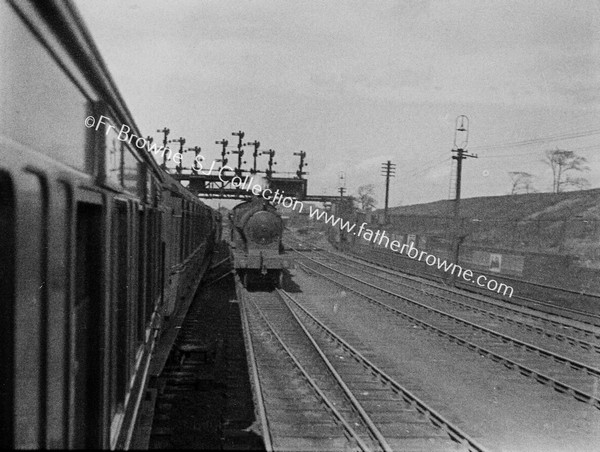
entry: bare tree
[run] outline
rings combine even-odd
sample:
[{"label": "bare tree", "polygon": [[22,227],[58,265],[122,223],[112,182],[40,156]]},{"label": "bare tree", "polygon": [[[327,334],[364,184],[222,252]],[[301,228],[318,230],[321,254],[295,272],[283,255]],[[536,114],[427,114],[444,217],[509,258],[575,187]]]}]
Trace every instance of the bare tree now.
[{"label": "bare tree", "polygon": [[572,151],[557,149],[555,150],[549,150],[545,152],[545,156],[542,162],[549,166],[552,170],[553,176],[553,193],[560,193],[571,187],[580,190],[589,187],[589,181],[582,177],[575,177],[572,173],[581,172],[586,172],[591,169],[586,165],[587,161],[584,157],[579,156]]},{"label": "bare tree", "polygon": [[532,174],[525,172],[515,171],[513,172],[509,172],[510,178],[511,176],[512,185],[510,194],[512,195],[520,193],[533,193],[537,191],[533,186],[533,180],[534,176]]},{"label": "bare tree", "polygon": [[370,211],[374,208],[376,204],[376,200],[373,196],[374,192],[374,184],[369,184],[367,185],[363,185],[358,188],[358,193],[357,197],[363,211]]}]

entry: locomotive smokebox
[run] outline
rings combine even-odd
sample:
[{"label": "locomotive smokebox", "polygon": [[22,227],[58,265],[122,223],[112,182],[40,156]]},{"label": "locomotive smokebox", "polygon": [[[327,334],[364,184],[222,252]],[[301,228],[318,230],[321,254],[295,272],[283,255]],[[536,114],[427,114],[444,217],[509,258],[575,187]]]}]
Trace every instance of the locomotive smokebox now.
[{"label": "locomotive smokebox", "polygon": [[257,211],[249,218],[244,227],[244,232],[247,239],[257,244],[264,245],[270,244],[279,240],[282,232],[282,228],[281,219],[270,211]]}]

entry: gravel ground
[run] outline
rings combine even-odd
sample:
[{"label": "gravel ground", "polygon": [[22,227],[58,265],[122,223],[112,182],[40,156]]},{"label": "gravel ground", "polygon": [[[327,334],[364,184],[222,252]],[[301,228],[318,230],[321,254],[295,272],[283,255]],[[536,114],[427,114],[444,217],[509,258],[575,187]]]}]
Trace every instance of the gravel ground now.
[{"label": "gravel ground", "polygon": [[297,269],[293,282],[302,288],[302,292],[294,294],[336,330],[344,331],[343,336],[352,344],[373,350],[373,360],[424,401],[492,450],[507,451],[600,451],[600,411],[524,376],[463,347],[450,342],[379,309],[319,278],[309,276]]}]

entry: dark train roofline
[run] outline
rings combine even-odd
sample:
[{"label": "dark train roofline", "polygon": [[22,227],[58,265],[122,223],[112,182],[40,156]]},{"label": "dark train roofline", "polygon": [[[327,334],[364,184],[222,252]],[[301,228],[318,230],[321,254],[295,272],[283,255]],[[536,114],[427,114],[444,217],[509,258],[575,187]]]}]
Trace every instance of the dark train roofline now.
[{"label": "dark train roofline", "polygon": [[[11,6],[61,65],[66,65],[58,53],[66,53],[72,65],[82,72],[85,78],[79,77],[66,67],[66,71],[77,86],[88,85],[97,92],[100,98],[112,107],[118,121],[126,125],[138,136],[143,136],[134,120],[84,22],[73,3],[68,0],[63,1],[51,0],[38,1],[34,0],[8,0]],[[166,175],[149,153],[134,147],[138,153],[151,167],[152,172],[164,183]],[[57,49],[55,44],[39,30],[46,30],[51,32],[54,39],[59,43],[61,48]]]},{"label": "dark train roofline", "polygon": [[[114,119],[123,124],[127,125],[136,136],[143,136],[115,83],[81,16],[71,1],[46,0],[42,1],[30,0],[8,0],[10,5],[27,25],[31,31],[53,56],[56,62],[61,65],[70,78],[84,92],[92,91],[109,106],[116,116]],[[209,207],[164,171],[147,151],[133,146],[132,150],[149,165],[149,170],[159,179],[164,189],[179,193],[187,199]]]}]

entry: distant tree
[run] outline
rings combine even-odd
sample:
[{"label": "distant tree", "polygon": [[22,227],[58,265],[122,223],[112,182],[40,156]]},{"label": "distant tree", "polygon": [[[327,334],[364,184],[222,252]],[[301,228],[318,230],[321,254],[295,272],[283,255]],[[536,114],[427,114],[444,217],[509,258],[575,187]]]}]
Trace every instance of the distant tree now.
[{"label": "distant tree", "polygon": [[566,150],[557,149],[555,150],[549,150],[545,152],[545,158],[541,161],[551,168],[553,175],[553,193],[560,193],[572,188],[580,190],[589,187],[589,181],[585,178],[581,177],[577,177],[572,173],[582,172],[586,172],[591,169],[586,165],[587,161],[584,157],[578,156],[575,152]]},{"label": "distant tree", "polygon": [[374,192],[374,184],[369,184],[367,185],[363,185],[358,188],[358,192],[357,199],[360,204],[362,210],[366,211],[370,211],[376,206],[376,201],[374,197],[373,198]]},{"label": "distant tree", "polygon": [[512,185],[510,194],[512,195],[522,193],[532,193],[537,191],[533,186],[533,180],[534,176],[532,174],[525,172],[515,171],[513,172],[509,172],[510,178],[511,176]]}]

